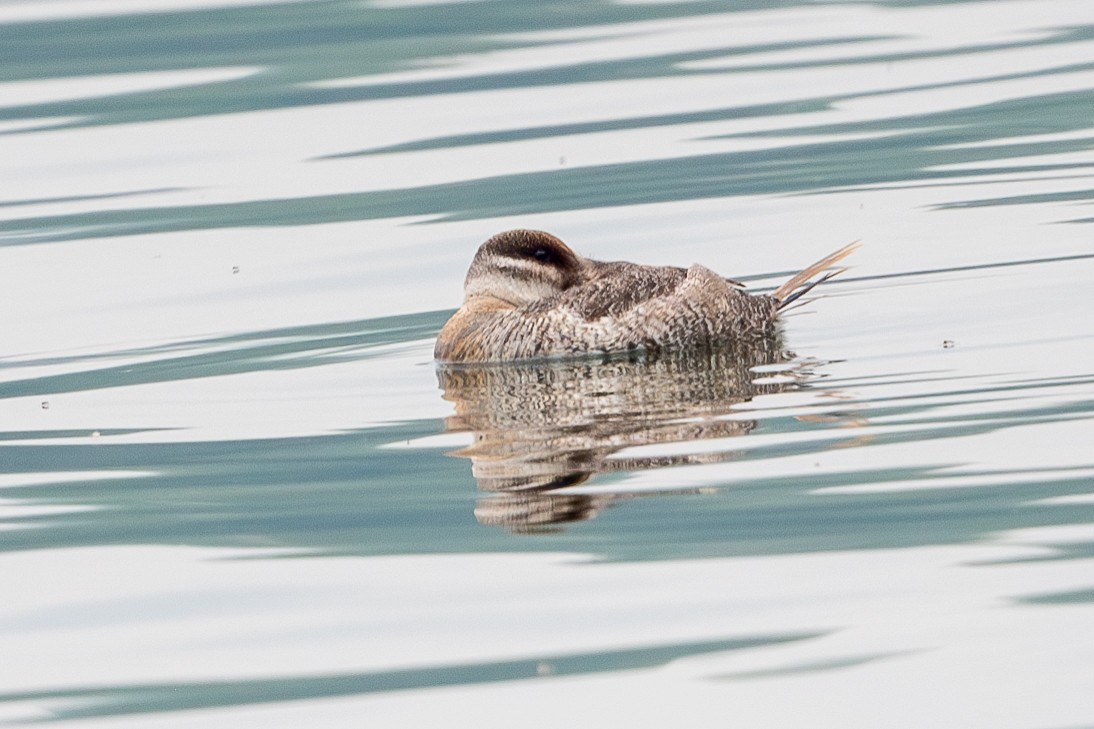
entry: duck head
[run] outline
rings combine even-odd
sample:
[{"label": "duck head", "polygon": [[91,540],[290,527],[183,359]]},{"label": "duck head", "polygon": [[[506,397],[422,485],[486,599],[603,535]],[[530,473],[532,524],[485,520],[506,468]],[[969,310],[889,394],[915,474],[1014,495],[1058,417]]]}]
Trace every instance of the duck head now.
[{"label": "duck head", "polygon": [[543,231],[517,229],[497,234],[481,245],[472,262],[464,283],[465,303],[477,297],[485,297],[519,307],[547,298],[587,280],[589,262],[574,252],[558,238]]}]

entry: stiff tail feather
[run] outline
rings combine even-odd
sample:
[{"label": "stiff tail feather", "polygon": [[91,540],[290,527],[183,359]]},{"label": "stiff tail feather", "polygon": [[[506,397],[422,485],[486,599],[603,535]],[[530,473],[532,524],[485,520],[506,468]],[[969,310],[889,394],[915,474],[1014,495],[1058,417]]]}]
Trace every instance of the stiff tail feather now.
[{"label": "stiff tail feather", "polygon": [[773,292],[772,296],[779,301],[778,309],[782,310],[820,284],[847,270],[845,267],[829,271],[818,278],[813,278],[824,272],[856,250],[861,245],[859,241],[855,241],[811,265],[794,276]]}]

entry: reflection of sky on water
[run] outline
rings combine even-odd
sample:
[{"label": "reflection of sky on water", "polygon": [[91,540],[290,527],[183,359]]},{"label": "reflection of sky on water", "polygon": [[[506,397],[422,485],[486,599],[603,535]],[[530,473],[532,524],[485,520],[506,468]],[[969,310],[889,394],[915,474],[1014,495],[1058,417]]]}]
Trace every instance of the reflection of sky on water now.
[{"label": "reflection of sky on water", "polygon": [[[488,724],[702,725],[729,715],[746,724],[798,724],[803,706],[819,726],[1081,726],[1094,716],[1087,683],[1091,544],[1090,291],[1091,8],[1086,1],[726,6],[721,3],[374,3],[182,0],[159,3],[38,1],[0,5],[0,288],[8,315],[0,326],[0,570],[13,584],[0,611],[0,721],[65,717],[72,726],[288,725],[420,725],[464,715]],[[442,432],[454,409],[437,388],[430,340],[459,300],[462,272],[485,236],[516,225],[552,229],[586,255],[682,265],[696,261],[765,289],[802,263],[859,238],[853,269],[787,323],[787,342],[810,375],[787,391],[753,391],[713,419],[733,436],[638,443],[604,453],[601,472],[552,494],[615,507],[557,533],[519,536],[475,522],[480,493],[469,461],[445,455],[471,439]]]},{"label": "reflection of sky on water", "polygon": [[[19,637],[8,644],[41,657],[0,695],[7,716],[39,717],[44,699],[61,719],[106,716],[113,722],[134,711],[141,725],[202,725],[224,716],[178,713],[187,709],[233,707],[233,721],[266,726],[313,720],[340,726],[368,717],[402,726],[407,717],[435,717],[477,709],[480,719],[496,720],[535,708],[530,725],[545,726],[577,710],[597,716],[611,700],[610,717],[646,726],[666,719],[669,706],[701,723],[709,711],[734,711],[741,720],[791,723],[802,709],[788,700],[807,698],[816,713],[908,728],[974,711],[1005,726],[1030,726],[1082,716],[1084,678],[1057,659],[1090,660],[1085,641],[1059,646],[1060,635],[1081,636],[1088,616],[1087,602],[1055,604],[1050,596],[1073,590],[1076,575],[1056,562],[997,563],[1044,554],[1018,534],[980,545],[722,560],[613,564],[551,554],[282,560],[238,559],[239,553],[163,548],[56,550],[7,557],[8,563],[27,574],[66,574],[65,587],[26,591],[5,609]],[[99,660],[94,684],[89,686],[83,660]],[[892,704],[903,700],[908,708],[893,717]],[[139,628],[119,615],[140,615]],[[1051,530],[1033,541],[1052,544]]]},{"label": "reflection of sky on water", "polygon": [[[349,12],[341,2],[198,12],[193,33],[209,24],[278,27],[301,14],[332,33],[325,47],[343,50],[322,71],[337,78],[318,89],[291,75],[306,66],[302,58],[255,55],[204,69],[149,71],[147,58],[120,55],[120,41],[93,46],[87,53],[111,59],[113,73],[1,84],[8,123],[24,126],[31,119],[77,119],[77,127],[53,133],[8,135],[0,144],[18,145],[20,187],[8,203],[23,201],[0,227],[9,243],[260,225],[291,225],[410,216],[471,219],[621,205],[969,177],[971,163],[993,162],[992,173],[1072,174],[1084,165],[1089,136],[1084,109],[1092,87],[1091,41],[1072,27],[1090,19],[1083,3],[1056,2],[1051,24],[1038,3],[1005,3],[1007,11],[975,13],[962,5],[905,9],[822,8],[711,14],[708,5],[686,10],[697,17],[654,22],[666,9],[599,6],[582,20],[605,23],[601,38],[566,40],[561,30],[531,32],[545,22],[523,3],[455,4],[447,13],[473,13],[487,46],[526,46],[445,57],[443,45],[429,47],[435,67],[378,76],[362,50],[375,51],[375,18],[436,17],[435,8]],[[52,23],[0,26],[12,35],[10,49],[63,43],[67,36]],[[979,147],[1000,138],[1000,118],[1019,136],[1039,135],[1040,143]],[[804,33],[799,50],[767,51],[759,33],[781,38]],[[135,36],[163,25],[160,15],[133,18]],[[366,86],[344,75],[364,63]],[[267,42],[278,48],[304,43],[275,35]],[[533,72],[557,67],[563,75],[539,80]],[[613,57],[635,65],[629,74],[612,65]],[[90,20],[71,20],[73,34],[84,32]],[[1004,161],[1042,155],[1036,166]],[[957,35],[946,30],[975,16]],[[512,35],[519,19],[527,33]],[[582,80],[581,69],[599,70]],[[852,26],[849,38],[835,31]]]}]

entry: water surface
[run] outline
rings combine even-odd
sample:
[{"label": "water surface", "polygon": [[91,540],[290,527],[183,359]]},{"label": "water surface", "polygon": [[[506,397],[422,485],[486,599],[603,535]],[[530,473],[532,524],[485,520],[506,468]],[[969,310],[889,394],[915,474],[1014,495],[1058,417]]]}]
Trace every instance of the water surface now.
[{"label": "water surface", "polygon": [[[182,1],[74,3],[0,3],[0,412],[0,573],[8,577],[0,623],[0,724],[61,723],[70,726],[502,725],[722,726],[726,715],[751,725],[861,727],[1075,727],[1094,723],[1091,631],[1094,563],[1094,326],[1091,322],[1094,9],[1086,0],[824,3]],[[508,368],[454,378],[433,366],[431,340],[460,300],[463,272],[481,240],[516,226],[549,229],[589,256],[682,266],[696,261],[766,291],[817,258],[858,238],[853,267],[785,321],[784,349],[745,359]]]}]

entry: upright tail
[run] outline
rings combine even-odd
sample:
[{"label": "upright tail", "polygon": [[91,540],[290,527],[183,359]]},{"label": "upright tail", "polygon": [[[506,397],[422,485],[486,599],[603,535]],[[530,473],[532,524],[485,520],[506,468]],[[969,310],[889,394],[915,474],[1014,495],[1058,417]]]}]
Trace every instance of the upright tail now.
[{"label": "upright tail", "polygon": [[[779,301],[778,309],[782,310],[820,284],[847,270],[843,268],[827,271],[834,265],[849,255],[860,246],[860,241],[855,241],[811,265],[784,283],[771,295]],[[813,278],[823,273],[819,278]]]}]

